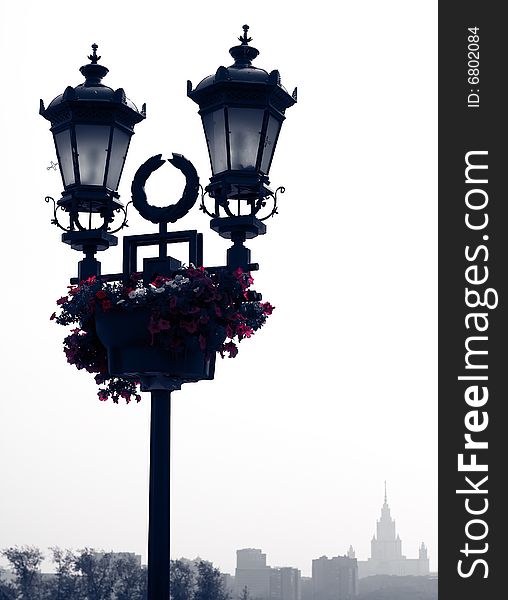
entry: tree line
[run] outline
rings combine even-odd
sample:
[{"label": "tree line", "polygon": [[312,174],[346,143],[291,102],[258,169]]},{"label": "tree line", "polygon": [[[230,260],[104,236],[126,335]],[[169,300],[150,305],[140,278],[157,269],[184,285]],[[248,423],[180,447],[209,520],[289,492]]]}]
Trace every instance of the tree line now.
[{"label": "tree line", "polygon": [[[0,600],[147,600],[147,570],[139,564],[134,555],[126,553],[98,552],[90,548],[74,551],[61,549],[57,547],[50,548],[52,562],[55,566],[55,574],[42,574],[40,568],[45,557],[39,548],[30,546],[7,548],[0,550],[0,554],[8,561],[13,577],[11,582],[0,572]],[[170,600],[231,600],[231,596],[225,587],[222,574],[208,561],[200,560],[192,562],[184,559],[170,560]]]}]

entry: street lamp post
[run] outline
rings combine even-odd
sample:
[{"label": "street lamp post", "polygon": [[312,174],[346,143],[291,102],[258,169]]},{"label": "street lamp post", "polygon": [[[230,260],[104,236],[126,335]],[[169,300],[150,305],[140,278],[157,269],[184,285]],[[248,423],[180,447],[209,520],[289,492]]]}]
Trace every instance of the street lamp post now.
[{"label": "street lamp post", "polygon": [[[85,255],[78,265],[78,275],[71,283],[95,280],[128,282],[133,274],[139,274],[146,286],[160,277],[170,279],[183,265],[168,254],[168,244],[188,243],[190,265],[203,266],[203,236],[195,230],[168,231],[168,223],[174,223],[190,210],[198,199],[200,187],[196,169],[184,156],[175,154],[168,161],[185,175],[186,183],[182,196],[175,204],[164,207],[149,205],[144,186],[152,173],[166,162],[160,155],[152,156],[136,172],[131,188],[133,205],[145,219],[158,225],[158,233],[127,236],[123,237],[123,267],[120,273],[103,275],[95,254],[117,244],[115,233],[126,225],[127,215],[117,191],[134,126],[145,118],[145,105],[140,112],[121,88],[115,91],[101,83],[109,69],[98,63],[97,47],[94,43],[89,64],[80,68],[86,82],[73,88],[69,87],[46,107],[41,99],[40,114],[50,121],[64,188],[61,198],[54,205],[53,223],[63,230],[62,241]],[[281,85],[278,71],[267,72],[251,65],[259,52],[249,45],[246,24],[239,45],[229,49],[235,63],[229,67],[219,67],[215,75],[205,78],[194,90],[188,81],[188,96],[199,105],[212,168],[210,183],[201,194],[201,209],[211,217],[211,228],[234,243],[227,252],[227,266],[207,268],[209,273],[249,272],[258,268],[244,244],[245,240],[266,233],[265,220],[277,212],[277,193],[269,188],[268,175],[285,110],[296,102],[296,90],[290,96]],[[185,383],[214,378],[215,353],[205,352],[202,340],[190,340],[182,350],[155,347],[148,333],[147,320],[153,319],[142,310],[128,312],[96,310],[93,329],[107,353],[108,376],[131,378],[140,382],[142,391],[151,391],[150,475],[148,562],[148,599],[153,600],[169,599],[170,521],[170,419],[171,393]],[[142,246],[157,246],[158,256],[144,259],[142,272],[138,269],[137,252]],[[261,300],[260,295],[249,291],[248,300]],[[69,218],[68,225],[63,225],[59,218],[65,212]],[[206,195],[214,201],[213,209],[206,206]],[[121,214],[121,222],[114,226],[116,213]],[[225,332],[213,334],[224,340]],[[266,208],[270,199],[273,203],[271,210]]]}]

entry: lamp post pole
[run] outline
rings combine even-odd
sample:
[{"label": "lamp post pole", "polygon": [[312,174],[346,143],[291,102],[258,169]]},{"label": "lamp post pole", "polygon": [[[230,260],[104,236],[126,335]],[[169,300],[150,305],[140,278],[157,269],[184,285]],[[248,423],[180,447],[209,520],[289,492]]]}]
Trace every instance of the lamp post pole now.
[{"label": "lamp post pole", "polygon": [[171,415],[171,392],[167,390],[151,390],[150,457],[149,514],[148,549],[148,600],[169,599],[170,533],[170,447]]}]

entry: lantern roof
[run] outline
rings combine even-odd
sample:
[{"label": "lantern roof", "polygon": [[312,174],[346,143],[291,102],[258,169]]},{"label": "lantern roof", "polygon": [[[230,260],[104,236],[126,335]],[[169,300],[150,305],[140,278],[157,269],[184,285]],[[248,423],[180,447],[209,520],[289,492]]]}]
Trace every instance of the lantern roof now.
[{"label": "lantern roof", "polygon": [[[221,101],[228,100],[241,103],[261,100],[259,92],[271,94],[270,103],[282,113],[289,107],[296,103],[297,98],[296,87],[291,96],[282,85],[279,71],[275,70],[269,72],[253,65],[252,61],[259,55],[259,51],[248,43],[253,39],[247,36],[249,25],[243,25],[243,36],[239,36],[240,45],[232,47],[229,51],[234,60],[233,64],[228,67],[221,66],[217,69],[216,73],[205,78],[192,90],[192,83],[188,80],[188,96],[203,108]],[[229,91],[231,96],[225,95]]]},{"label": "lantern roof", "polygon": [[146,107],[144,103],[140,112],[132,101],[127,98],[123,88],[114,89],[103,84],[102,80],[109,71],[107,67],[98,63],[101,57],[97,55],[97,44],[92,44],[93,53],[88,56],[90,63],[80,67],[80,71],[85,78],[84,82],[74,87],[68,86],[63,93],[54,98],[46,109],[42,100],[40,102],[40,114],[55,125],[70,119],[69,108],[93,104],[97,107],[110,112],[117,110],[122,113],[124,124],[131,126],[143,120],[146,115]]}]

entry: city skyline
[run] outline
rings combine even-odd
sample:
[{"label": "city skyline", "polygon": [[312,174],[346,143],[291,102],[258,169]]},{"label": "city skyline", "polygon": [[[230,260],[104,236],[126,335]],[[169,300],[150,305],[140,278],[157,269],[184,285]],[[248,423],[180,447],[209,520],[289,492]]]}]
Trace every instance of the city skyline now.
[{"label": "city skyline", "polygon": [[[345,551],[336,550],[331,556],[357,559],[360,578],[371,575],[386,574],[404,575],[408,574],[417,575],[427,575],[431,572],[436,572],[429,569],[429,558],[426,545],[423,540],[419,548],[420,556],[423,547],[426,561],[425,571],[420,572],[417,566],[410,566],[404,569],[404,565],[391,568],[387,570],[386,566],[378,566],[384,560],[398,562],[402,559],[408,563],[416,563],[415,559],[406,559],[401,550],[402,542],[399,534],[396,535],[395,522],[391,517],[390,510],[388,505],[387,482],[384,481],[384,500],[381,515],[381,519],[376,521],[377,537],[375,533],[371,540],[371,547],[370,556],[363,559],[357,556],[352,542]],[[296,569],[297,567],[284,563],[267,565],[267,553],[260,548],[247,547],[236,550],[237,561],[235,571],[241,564],[242,560],[247,564],[251,561],[258,562],[261,567],[274,569],[285,568],[291,568]],[[198,553],[194,558],[187,556],[172,556],[172,560],[181,559],[189,561],[195,561],[199,559],[209,560],[209,557],[203,556]],[[141,554],[129,551],[114,549],[102,549],[99,551],[112,552],[121,555],[126,553],[136,555],[141,563]],[[301,567],[297,569],[304,577],[308,577],[307,571]],[[313,556],[310,560],[310,574],[312,571],[312,563],[317,559]],[[223,573],[231,575],[227,570],[216,564]],[[320,555],[320,558],[327,558],[327,555]],[[389,547],[386,549],[387,542]]]}]

